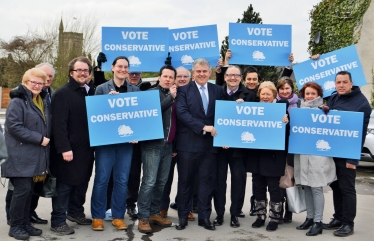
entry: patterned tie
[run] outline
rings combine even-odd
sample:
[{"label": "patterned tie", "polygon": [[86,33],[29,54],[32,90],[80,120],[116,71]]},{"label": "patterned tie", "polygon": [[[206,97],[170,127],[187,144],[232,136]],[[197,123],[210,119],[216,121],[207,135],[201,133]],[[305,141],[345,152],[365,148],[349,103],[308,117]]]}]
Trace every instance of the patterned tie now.
[{"label": "patterned tie", "polygon": [[205,87],[203,86],[200,87],[201,91],[201,96],[204,109],[205,114],[207,114],[208,104],[208,102],[205,92],[204,93]]},{"label": "patterned tie", "polygon": [[229,93],[230,97],[234,92],[232,91],[230,91]]}]

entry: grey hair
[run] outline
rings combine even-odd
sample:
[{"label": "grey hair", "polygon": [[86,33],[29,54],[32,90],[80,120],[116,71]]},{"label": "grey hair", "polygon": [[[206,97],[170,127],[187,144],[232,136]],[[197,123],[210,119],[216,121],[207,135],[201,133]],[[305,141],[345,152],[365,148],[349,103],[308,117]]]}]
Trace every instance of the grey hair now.
[{"label": "grey hair", "polygon": [[235,65],[228,65],[226,72],[229,68],[237,68],[242,76],[242,72],[239,66]]},{"label": "grey hair", "polygon": [[177,68],[176,67],[176,71],[180,70],[178,69],[185,70],[189,73],[188,74],[189,80],[191,78],[191,74],[189,70],[182,66],[181,66]]},{"label": "grey hair", "polygon": [[46,62],[45,63],[41,63],[35,66],[35,68],[39,68],[43,66],[48,66],[50,69],[51,67],[51,69],[54,77],[55,73],[55,70],[51,64]]},{"label": "grey hair", "polygon": [[196,65],[199,64],[199,65],[203,65],[208,66],[209,70],[211,68],[210,65],[210,64],[206,59],[202,58],[200,58],[196,59],[193,63],[193,67],[192,69],[194,70]]}]

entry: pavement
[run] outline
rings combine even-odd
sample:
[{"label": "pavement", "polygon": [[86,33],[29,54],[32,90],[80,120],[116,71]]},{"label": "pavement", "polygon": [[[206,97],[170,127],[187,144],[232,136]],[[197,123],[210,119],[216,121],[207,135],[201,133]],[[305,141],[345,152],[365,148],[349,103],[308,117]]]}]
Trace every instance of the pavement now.
[{"label": "pavement", "polygon": [[[37,241],[63,240],[92,241],[118,241],[122,240],[135,241],[139,240],[148,241],[239,241],[255,241],[262,240],[299,241],[303,239],[314,239],[304,235],[308,231],[296,230],[296,226],[300,225],[306,219],[306,213],[294,214],[292,223],[279,225],[279,229],[274,232],[267,232],[265,227],[258,229],[252,229],[251,224],[257,219],[248,215],[250,209],[251,179],[251,174],[248,172],[245,202],[242,210],[246,214],[245,218],[239,218],[241,226],[238,228],[231,228],[229,224],[230,216],[228,212],[230,204],[230,195],[227,191],[227,198],[226,211],[223,225],[216,227],[216,231],[209,231],[197,225],[197,221],[190,221],[185,230],[179,231],[172,227],[166,227],[152,226],[154,233],[146,236],[137,230],[137,220],[131,220],[126,213],[125,220],[128,226],[128,231],[118,231],[112,226],[110,221],[104,221],[105,231],[93,231],[90,226],[84,226],[68,221],[66,222],[75,229],[75,235],[59,236],[52,232],[49,225],[36,225],[36,227],[43,230],[43,235],[36,237],[32,237],[28,240]],[[323,230],[322,234],[317,236],[314,240],[322,240],[326,241],[333,240],[373,240],[374,204],[374,186],[367,182],[360,177],[362,181],[357,182],[357,216],[355,220],[355,231],[354,235],[344,238],[335,237],[332,230]],[[9,227],[6,223],[5,206],[5,197],[7,189],[5,184],[5,188],[0,188],[0,198],[1,202],[0,215],[0,241],[16,240],[8,236]],[[332,192],[330,187],[324,188],[325,198],[325,208],[323,221],[328,223],[333,213]],[[51,200],[46,198],[40,198],[37,210],[38,215],[43,218],[50,219],[51,207]],[[368,169],[371,174],[366,176],[367,181],[374,179],[374,163],[362,163],[359,170],[364,170]],[[86,215],[90,218],[90,200],[93,181],[92,176],[87,196],[87,200],[85,205]],[[178,222],[177,210],[169,209],[168,218],[174,223]],[[172,201],[175,196],[177,175],[175,175],[171,195]],[[228,187],[231,186],[229,173],[227,181]],[[216,215],[213,210],[211,218],[212,222]],[[5,179],[1,178],[3,185]]]}]

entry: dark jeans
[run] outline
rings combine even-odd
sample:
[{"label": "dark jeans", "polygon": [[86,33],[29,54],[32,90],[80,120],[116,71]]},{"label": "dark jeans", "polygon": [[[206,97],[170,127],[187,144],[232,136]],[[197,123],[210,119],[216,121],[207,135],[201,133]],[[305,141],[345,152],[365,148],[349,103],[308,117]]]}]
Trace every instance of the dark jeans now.
[{"label": "dark jeans", "polygon": [[85,199],[88,186],[88,182],[83,183],[79,185],[71,185],[60,182],[57,179],[56,188],[58,196],[52,198],[52,208],[53,210],[51,214],[52,215],[51,220],[51,227],[57,227],[66,224],[66,212],[69,216],[76,217],[85,217],[84,211],[84,207]]},{"label": "dark jeans", "polygon": [[334,214],[334,218],[340,221],[344,224],[354,225],[354,220],[356,215],[357,203],[356,191],[355,186],[356,170],[343,167],[336,165],[337,180],[331,183],[330,186],[333,191]]},{"label": "dark jeans", "polygon": [[9,209],[11,220],[11,225],[12,227],[26,223],[29,223],[30,219],[29,218],[30,207],[33,189],[34,183],[32,177],[14,177],[10,179],[14,187],[13,194],[11,199],[10,210]]},{"label": "dark jeans", "polygon": [[231,199],[230,214],[235,216],[239,215],[243,206],[245,194],[246,182],[246,172],[245,165],[241,157],[233,157],[233,149],[226,150],[222,150],[218,153],[217,162],[217,183],[216,189],[214,195],[214,205],[217,215],[224,215],[225,209],[226,200],[227,178],[228,166],[230,166],[231,180]]},{"label": "dark jeans", "polygon": [[35,211],[38,205],[39,198],[40,197],[36,195],[32,195],[31,203],[30,208],[30,216],[29,214],[30,218],[32,216],[37,216],[37,215],[36,211]]},{"label": "dark jeans", "polygon": [[148,219],[151,215],[158,214],[160,211],[162,196],[164,191],[164,187],[167,181],[170,170],[170,165],[172,157],[172,143],[166,143],[162,146],[158,146],[147,143],[142,143],[141,146],[142,150],[142,154],[143,172],[142,181],[139,192],[138,207],[138,219]]},{"label": "dark jeans", "polygon": [[259,201],[267,200],[266,195],[267,190],[269,191],[270,195],[270,201],[277,203],[281,202],[281,195],[280,191],[279,184],[280,177],[273,177],[263,176],[257,173],[253,173],[255,174],[252,174],[255,187],[255,198],[258,202]]},{"label": "dark jeans", "polygon": [[198,213],[199,219],[209,219],[211,214],[212,208],[211,202],[216,184],[216,153],[205,151],[210,149],[208,141],[205,146],[202,146],[201,151],[195,152],[190,152],[178,151],[178,164],[178,218],[187,218],[192,206],[192,198],[195,176],[198,175]]},{"label": "dark jeans", "polygon": [[141,167],[142,163],[141,158],[141,149],[140,144],[134,144],[133,149],[133,154],[131,163],[131,167],[128,180],[128,190],[127,194],[126,203],[127,208],[134,208],[136,207],[136,203],[138,200],[139,189],[140,185],[141,171]]}]

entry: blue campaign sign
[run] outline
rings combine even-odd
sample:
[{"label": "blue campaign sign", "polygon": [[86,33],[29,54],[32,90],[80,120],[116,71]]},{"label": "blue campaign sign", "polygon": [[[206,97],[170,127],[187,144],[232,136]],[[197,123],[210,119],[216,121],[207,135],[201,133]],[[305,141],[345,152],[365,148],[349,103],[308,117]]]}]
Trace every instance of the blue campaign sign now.
[{"label": "blue campaign sign", "polygon": [[119,56],[127,56],[130,62],[130,71],[135,71],[144,72],[142,71],[158,72],[160,68],[164,65],[165,60],[168,55],[168,28],[146,28],[124,27],[102,27],[102,52],[107,56],[107,62],[102,64],[103,71],[111,71],[111,65],[114,59]]},{"label": "blue campaign sign", "polygon": [[288,57],[291,52],[292,34],[292,25],[259,24],[229,23],[229,47],[232,52],[232,57],[229,62],[235,64],[255,65],[278,66],[288,66],[289,64]]},{"label": "blue campaign sign", "polygon": [[87,115],[89,129],[90,145],[93,146],[121,143],[154,139],[159,139],[164,137],[162,119],[162,114],[160,106],[160,99],[158,89],[153,91],[131,92],[115,95],[99,95],[86,97]]},{"label": "blue campaign sign", "polygon": [[280,150],[284,150],[285,146],[285,123],[281,122],[286,112],[286,103],[269,103],[247,102],[238,104],[234,101],[216,101],[215,118],[214,128],[216,128],[218,134],[214,137],[214,141],[213,145],[219,147],[225,146],[243,148]]},{"label": "blue campaign sign", "polygon": [[313,81],[319,84],[323,88],[324,92],[324,97],[330,96],[333,91],[335,91],[335,75],[340,71],[350,71],[354,85],[358,86],[362,86],[367,84],[361,63],[355,45],[352,45],[347,47],[331,52],[321,55],[318,60],[308,60],[293,66],[294,73],[298,87],[300,90],[305,83]]},{"label": "blue campaign sign", "polygon": [[363,124],[363,112],[331,111],[326,116],[320,109],[296,108],[290,108],[290,114],[291,118],[290,123],[291,128],[289,142],[289,153],[323,156],[347,158],[354,159],[360,159],[361,153],[362,132]]},{"label": "blue campaign sign", "polygon": [[219,57],[219,45],[218,38],[217,25],[208,25],[206,26],[202,26],[192,27],[186,28],[174,29],[169,30],[169,52],[171,53],[172,61],[172,65],[177,67],[182,66],[188,69],[192,69],[192,65],[195,59],[200,58],[204,58],[209,61],[211,66],[215,66]]}]

